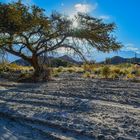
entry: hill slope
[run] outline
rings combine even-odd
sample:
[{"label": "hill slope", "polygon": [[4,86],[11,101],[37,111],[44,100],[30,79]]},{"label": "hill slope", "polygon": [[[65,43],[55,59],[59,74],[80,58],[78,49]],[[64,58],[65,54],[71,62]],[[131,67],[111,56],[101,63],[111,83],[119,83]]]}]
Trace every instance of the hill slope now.
[{"label": "hill slope", "polygon": [[139,63],[140,63],[140,58],[124,58],[119,56],[115,56],[111,58],[109,58],[105,61],[101,62],[102,63],[112,64],[116,64],[129,63],[136,63],[134,62]]},{"label": "hill slope", "polygon": [[[59,62],[57,63],[62,63],[62,65],[65,64],[63,65],[68,64],[79,64],[81,63],[77,61],[67,55],[62,56],[57,58],[52,57],[48,57],[45,61],[47,64],[48,62],[52,65],[58,65],[55,63]],[[12,62],[13,63],[14,63],[18,65],[25,66],[30,66],[30,64],[26,61],[22,59],[19,59]],[[40,57],[40,60],[41,62],[45,60],[44,59]]]}]

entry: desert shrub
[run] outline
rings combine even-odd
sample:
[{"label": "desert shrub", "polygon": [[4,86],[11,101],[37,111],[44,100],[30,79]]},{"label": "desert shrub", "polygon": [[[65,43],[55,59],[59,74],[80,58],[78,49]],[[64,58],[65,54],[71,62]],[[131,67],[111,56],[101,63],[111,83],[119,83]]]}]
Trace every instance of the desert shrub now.
[{"label": "desert shrub", "polygon": [[19,75],[19,79],[27,78],[31,75],[27,73],[26,73],[22,73]]},{"label": "desert shrub", "polygon": [[122,72],[122,75],[123,73],[125,77],[127,75],[131,73],[130,72],[128,69],[124,69]]},{"label": "desert shrub", "polygon": [[114,73],[110,75],[110,78],[114,79],[118,79],[119,78],[119,74],[115,73]]},{"label": "desert shrub", "polygon": [[102,72],[101,72],[103,77],[107,79],[107,77],[108,79],[111,71],[109,67],[110,66],[105,66],[102,68]]},{"label": "desert shrub", "polygon": [[52,62],[50,62],[51,64],[50,63],[51,67],[60,67],[61,66],[66,67],[70,65],[72,65],[68,62],[57,58],[50,61]]},{"label": "desert shrub", "polygon": [[133,64],[129,63],[125,63],[123,64],[119,64],[118,67],[121,68],[129,68],[133,66]]},{"label": "desert shrub", "polygon": [[77,68],[76,70],[76,74],[77,73],[81,74],[85,72],[84,69],[80,68]]},{"label": "desert shrub", "polygon": [[84,71],[89,71],[90,72],[94,69],[94,65],[92,64],[84,64],[83,67]]},{"label": "desert shrub", "polygon": [[120,76],[126,76],[126,75],[125,71],[121,70],[120,71]]},{"label": "desert shrub", "polygon": [[115,74],[118,74],[119,75],[121,71],[120,68],[114,68],[111,72]]},{"label": "desert shrub", "polygon": [[127,79],[135,79],[136,78],[134,74],[128,74],[127,77]]},{"label": "desert shrub", "polygon": [[59,73],[63,71],[63,67],[59,67],[57,70],[58,74]]},{"label": "desert shrub", "polygon": [[140,76],[140,70],[136,69],[135,69],[131,71],[131,75],[132,74],[136,76]]},{"label": "desert shrub", "polygon": [[55,67],[52,71],[52,76],[54,77],[58,77],[61,72],[61,70],[59,70],[56,68]]},{"label": "desert shrub", "polygon": [[101,69],[95,69],[94,72],[95,75],[100,75],[101,73]]},{"label": "desert shrub", "polygon": [[67,71],[70,73],[76,72],[75,71],[75,69],[71,68],[70,67]]},{"label": "desert shrub", "polygon": [[59,77],[59,73],[55,73],[51,76],[55,77]]},{"label": "desert shrub", "polygon": [[84,78],[90,78],[91,77],[91,73],[86,71],[83,75]]},{"label": "desert shrub", "polygon": [[5,72],[9,71],[8,64],[3,63],[1,64],[0,65],[0,70],[1,72]]}]

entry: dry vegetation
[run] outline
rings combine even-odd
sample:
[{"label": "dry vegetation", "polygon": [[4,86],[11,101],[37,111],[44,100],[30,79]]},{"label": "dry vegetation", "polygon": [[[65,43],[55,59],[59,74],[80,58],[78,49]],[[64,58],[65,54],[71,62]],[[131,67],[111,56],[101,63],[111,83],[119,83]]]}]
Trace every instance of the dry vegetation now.
[{"label": "dry vegetation", "polygon": [[[136,65],[130,64],[111,65],[97,64],[83,64],[85,65],[77,66],[63,67],[51,68],[51,77],[59,77],[60,74],[65,73],[77,73],[81,74],[82,77],[87,78],[104,79],[111,79],[115,80],[116,79],[127,80],[131,80],[138,81],[140,77],[140,67]],[[13,76],[14,74],[15,81],[17,77],[17,79],[31,77],[29,76],[33,74],[33,68],[28,66],[21,66],[14,64],[2,63],[4,64],[0,64],[0,75],[4,77],[5,78],[12,78],[9,76]]]},{"label": "dry vegetation", "polygon": [[130,80],[128,79],[134,80],[138,80],[140,76],[140,68],[137,66],[132,64],[128,64],[112,65],[106,65],[96,64],[88,65],[90,64],[85,64],[81,66],[76,66],[64,68],[65,67],[54,68],[53,72],[53,76],[54,76],[58,77],[60,73],[66,72],[73,73],[81,73],[81,76],[85,78],[95,78],[103,79],[101,78],[109,79],[113,79],[113,80],[117,79]]}]

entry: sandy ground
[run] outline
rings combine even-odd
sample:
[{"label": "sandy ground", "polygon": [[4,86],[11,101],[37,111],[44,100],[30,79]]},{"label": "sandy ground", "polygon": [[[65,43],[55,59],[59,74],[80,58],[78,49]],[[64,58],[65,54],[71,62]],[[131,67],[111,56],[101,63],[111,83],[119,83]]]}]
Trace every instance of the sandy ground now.
[{"label": "sandy ground", "polygon": [[8,82],[0,78],[0,140],[67,140],[134,140],[140,140],[140,83],[134,83],[126,81],[114,81],[91,79],[93,80],[79,78],[79,75],[69,74],[64,74],[58,78],[47,83],[29,84],[19,84],[12,82]]}]

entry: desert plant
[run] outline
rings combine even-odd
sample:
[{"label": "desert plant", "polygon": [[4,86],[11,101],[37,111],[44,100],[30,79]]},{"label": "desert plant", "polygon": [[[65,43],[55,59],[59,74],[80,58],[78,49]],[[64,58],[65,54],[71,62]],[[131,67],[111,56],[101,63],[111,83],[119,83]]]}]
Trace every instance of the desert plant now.
[{"label": "desert plant", "polygon": [[90,72],[85,72],[83,76],[85,78],[90,78],[91,74]]},{"label": "desert plant", "polygon": [[76,70],[76,74],[77,73],[81,74],[85,72],[84,69],[80,68],[77,68]]},{"label": "desert plant", "polygon": [[114,79],[118,79],[119,78],[119,74],[115,73],[114,73],[110,75],[110,78]]},{"label": "desert plant", "polygon": [[59,73],[53,73],[52,76],[55,77],[59,77]]},{"label": "desert plant", "polygon": [[125,78],[130,79],[135,79],[137,77],[133,74],[127,74],[127,77]]},{"label": "desert plant", "polygon": [[95,67],[96,68],[95,64],[84,64],[83,67],[84,71],[89,71],[90,72],[94,71]]},{"label": "desert plant", "polygon": [[66,70],[70,73],[76,72],[75,71],[75,69],[74,68],[70,68]]},{"label": "desert plant", "polygon": [[100,75],[101,73],[101,69],[97,68],[99,69],[95,69],[94,72],[95,75]]},{"label": "desert plant", "polygon": [[63,71],[63,67],[59,67],[57,70],[58,74],[59,73]]},{"label": "desert plant", "polygon": [[112,73],[117,74],[119,75],[121,71],[120,68],[113,68],[115,69],[111,70]]},{"label": "desert plant", "polygon": [[103,77],[107,79],[107,77],[108,79],[111,71],[109,67],[110,66],[105,66],[102,68],[102,72],[101,72]]}]

